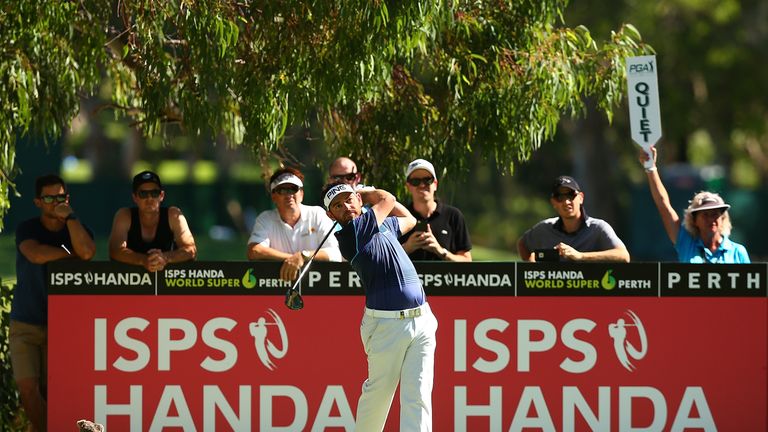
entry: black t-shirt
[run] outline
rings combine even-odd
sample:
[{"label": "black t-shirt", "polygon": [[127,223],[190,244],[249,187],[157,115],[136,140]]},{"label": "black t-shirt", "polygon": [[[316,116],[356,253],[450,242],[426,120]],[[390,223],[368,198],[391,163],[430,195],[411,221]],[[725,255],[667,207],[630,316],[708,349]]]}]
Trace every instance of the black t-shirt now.
[{"label": "black t-shirt", "polygon": [[[26,240],[32,239],[44,245],[64,248],[72,254],[74,250],[69,230],[65,225],[60,231],[49,231],[42,223],[40,216],[23,221],[16,229],[16,246],[17,250],[16,265],[17,285],[14,292],[11,311],[11,319],[35,325],[45,325],[47,321],[47,287],[45,279],[46,264],[33,264],[20,252],[19,245]],[[92,239],[93,233],[89,227],[82,225]]]},{"label": "black t-shirt", "polygon": [[158,225],[154,239],[149,242],[145,242],[142,237],[141,230],[141,226],[138,213],[138,208],[134,207],[130,209],[131,211],[131,225],[127,234],[126,246],[134,252],[146,253],[151,249],[158,249],[162,251],[171,251],[177,248],[172,230],[171,230],[168,217],[168,207],[161,207]]},{"label": "black t-shirt", "polygon": [[[440,245],[452,253],[471,250],[472,247],[469,235],[462,212],[454,207],[437,201],[437,207],[430,217],[425,219],[418,213],[414,209],[412,203],[407,206],[408,209],[419,221],[424,220],[430,225],[432,232]],[[419,248],[408,256],[414,261],[440,261],[441,257],[431,252]],[[398,238],[402,245],[415,231],[412,230]]]}]

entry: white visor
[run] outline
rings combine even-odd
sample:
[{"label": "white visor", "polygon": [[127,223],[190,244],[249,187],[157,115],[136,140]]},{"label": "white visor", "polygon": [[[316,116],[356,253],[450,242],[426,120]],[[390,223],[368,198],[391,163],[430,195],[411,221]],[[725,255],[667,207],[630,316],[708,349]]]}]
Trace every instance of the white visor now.
[{"label": "white visor", "polygon": [[300,188],[304,187],[302,181],[296,175],[289,173],[284,173],[277,177],[270,185],[270,192],[274,191],[278,186],[285,184],[291,184]]},{"label": "white visor", "polygon": [[334,186],[327,191],[324,197],[324,206],[328,209],[333,200],[340,194],[345,193],[354,193],[355,191],[350,185],[346,184],[340,184],[335,186]]}]

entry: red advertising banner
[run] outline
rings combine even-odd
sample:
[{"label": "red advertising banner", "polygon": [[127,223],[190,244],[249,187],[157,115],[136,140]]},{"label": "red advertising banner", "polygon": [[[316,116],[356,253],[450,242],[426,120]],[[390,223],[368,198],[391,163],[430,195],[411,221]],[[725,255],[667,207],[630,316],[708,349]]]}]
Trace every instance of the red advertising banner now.
[{"label": "red advertising banner", "polygon": [[[433,402],[435,431],[604,431],[767,431],[768,381],[768,299],[764,298],[430,296],[430,303],[439,322]],[[351,431],[361,386],[366,376],[366,362],[359,333],[364,296],[306,295],[307,306],[301,311],[286,310],[281,296],[213,295],[71,295],[49,295],[49,350],[48,415],[51,430],[70,430],[78,419],[87,418],[106,425],[108,431]],[[398,398],[396,394],[386,431],[398,431]]]}]

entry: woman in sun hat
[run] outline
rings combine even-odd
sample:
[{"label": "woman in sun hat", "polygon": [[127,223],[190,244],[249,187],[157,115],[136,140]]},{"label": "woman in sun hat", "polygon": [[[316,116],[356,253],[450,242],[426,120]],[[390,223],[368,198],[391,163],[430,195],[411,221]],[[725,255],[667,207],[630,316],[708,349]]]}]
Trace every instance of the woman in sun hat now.
[{"label": "woman in sun hat", "polygon": [[652,157],[653,165],[646,172],[652,196],[661,217],[665,229],[677,252],[679,262],[692,263],[751,263],[745,247],[730,240],[729,237],[732,227],[728,210],[730,206],[716,193],[705,191],[696,193],[690,201],[682,220],[671,205],[667,191],[662,182],[656,167],[657,150],[651,145],[651,156],[642,151],[640,153],[640,160],[642,164]]}]

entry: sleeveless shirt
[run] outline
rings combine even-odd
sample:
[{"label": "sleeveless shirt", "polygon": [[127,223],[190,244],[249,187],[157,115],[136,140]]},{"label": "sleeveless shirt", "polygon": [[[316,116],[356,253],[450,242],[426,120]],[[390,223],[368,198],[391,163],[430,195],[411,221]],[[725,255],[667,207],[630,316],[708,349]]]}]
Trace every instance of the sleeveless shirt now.
[{"label": "sleeveless shirt", "polygon": [[169,223],[167,207],[161,207],[158,224],[154,239],[148,242],[143,241],[141,230],[141,226],[137,207],[131,207],[131,224],[127,234],[127,247],[136,252],[145,253],[151,249],[159,249],[162,251],[168,251],[175,250],[177,246],[174,240],[174,236]]}]

